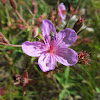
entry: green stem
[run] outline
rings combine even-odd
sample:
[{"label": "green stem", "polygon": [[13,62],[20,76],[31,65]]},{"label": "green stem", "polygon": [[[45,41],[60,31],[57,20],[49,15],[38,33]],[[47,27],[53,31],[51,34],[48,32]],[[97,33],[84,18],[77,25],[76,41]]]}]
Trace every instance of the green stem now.
[{"label": "green stem", "polygon": [[5,11],[7,16],[8,24],[9,25],[11,25],[11,23],[9,14],[6,4],[5,7]]},{"label": "green stem", "polygon": [[14,47],[21,47],[23,45],[16,45],[3,43],[0,43],[2,45]]},{"label": "green stem", "polygon": [[16,9],[15,11],[16,13],[22,22],[26,24],[27,27],[29,27],[29,26],[24,19],[19,13]]},{"label": "green stem", "polygon": [[77,10],[80,4],[80,1],[82,0],[79,0],[77,5],[75,9],[75,12]]},{"label": "green stem", "polygon": [[69,19],[65,26],[64,25],[64,29],[68,27],[70,19]]}]

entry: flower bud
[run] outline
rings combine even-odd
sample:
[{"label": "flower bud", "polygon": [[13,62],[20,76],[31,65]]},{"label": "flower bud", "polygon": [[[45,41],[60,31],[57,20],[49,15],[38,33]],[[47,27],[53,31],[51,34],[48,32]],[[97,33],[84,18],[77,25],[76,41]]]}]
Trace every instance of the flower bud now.
[{"label": "flower bud", "polygon": [[53,11],[51,13],[51,17],[52,21],[55,21],[56,13],[57,12]]},{"label": "flower bud", "polygon": [[33,32],[33,37],[36,37],[38,34],[38,26],[36,26],[33,30],[33,31],[32,34]]},{"label": "flower bud", "polygon": [[89,62],[92,61],[89,57],[91,56],[87,53],[85,52],[87,51],[83,51],[82,49],[82,51],[78,53],[78,62],[82,64],[90,65]]},{"label": "flower bud", "polygon": [[8,0],[1,0],[2,4],[5,6],[7,4]]},{"label": "flower bud", "polygon": [[9,44],[9,42],[1,32],[0,35],[0,44]]},{"label": "flower bud", "polygon": [[66,8],[64,4],[63,3],[60,3],[59,7],[58,5],[58,14],[60,18],[61,21],[64,21],[66,17]]},{"label": "flower bud", "polygon": [[36,21],[36,25],[38,25],[38,26],[42,23],[42,19],[46,17],[43,15],[39,15],[41,16],[37,18]]},{"label": "flower bud", "polygon": [[15,0],[9,0],[11,5],[15,11],[16,9],[17,11],[17,7],[16,2]]},{"label": "flower bud", "polygon": [[32,0],[32,10],[33,14],[36,14],[37,12],[37,4],[35,0]]},{"label": "flower bud", "polygon": [[79,19],[75,24],[73,28],[77,33],[82,26],[84,21],[85,21],[83,17],[82,19],[80,15]]},{"label": "flower bud", "polygon": [[25,29],[27,28],[22,24],[18,24],[18,27],[20,30]]}]

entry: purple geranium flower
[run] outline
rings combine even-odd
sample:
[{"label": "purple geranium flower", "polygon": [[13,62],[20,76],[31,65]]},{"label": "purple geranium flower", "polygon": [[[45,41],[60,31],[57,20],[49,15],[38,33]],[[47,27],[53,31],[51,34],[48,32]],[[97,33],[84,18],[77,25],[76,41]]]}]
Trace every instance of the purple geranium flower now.
[{"label": "purple geranium flower", "polygon": [[66,17],[66,8],[64,4],[62,3],[61,3],[58,8],[58,13],[60,17],[61,21],[64,21]]},{"label": "purple geranium flower", "polygon": [[42,32],[44,40],[44,43],[40,42],[31,42],[27,41],[22,44],[22,50],[28,55],[34,57],[39,57],[38,62],[39,65],[42,71],[45,72],[52,70],[54,70],[56,65],[56,61],[60,62],[61,63],[66,66],[72,66],[76,64],[78,60],[78,56],[77,51],[76,53],[73,49],[67,48],[71,45],[76,41],[77,35],[75,31],[73,29],[67,28],[61,31],[57,34],[56,35],[56,30],[54,25],[50,20],[46,19],[44,21],[43,19],[42,26]]}]

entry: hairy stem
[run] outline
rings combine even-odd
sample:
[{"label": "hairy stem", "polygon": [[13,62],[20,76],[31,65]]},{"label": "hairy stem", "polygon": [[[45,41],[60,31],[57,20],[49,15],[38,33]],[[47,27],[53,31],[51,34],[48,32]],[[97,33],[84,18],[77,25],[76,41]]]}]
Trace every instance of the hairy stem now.
[{"label": "hairy stem", "polygon": [[21,47],[23,45],[16,45],[3,43],[0,42],[1,45],[9,46],[14,47]]}]

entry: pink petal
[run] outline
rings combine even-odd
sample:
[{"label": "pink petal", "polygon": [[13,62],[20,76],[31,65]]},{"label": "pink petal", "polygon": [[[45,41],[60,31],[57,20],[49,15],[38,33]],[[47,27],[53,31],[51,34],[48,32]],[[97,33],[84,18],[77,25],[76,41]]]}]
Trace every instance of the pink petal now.
[{"label": "pink petal", "polygon": [[66,17],[66,14],[63,14],[63,11],[66,11],[66,8],[64,4],[62,3],[61,3],[58,8],[58,13],[60,17],[61,21],[64,21]]},{"label": "pink petal", "polygon": [[77,52],[76,52],[72,49],[65,47],[61,47],[57,49],[59,50],[56,51],[56,60],[66,66],[71,66],[75,65],[78,61],[78,56]]},{"label": "pink petal", "polygon": [[38,62],[39,65],[42,71],[45,72],[52,70],[56,69],[55,68],[56,63],[55,56],[51,54],[47,53],[43,54],[42,54],[39,59]]},{"label": "pink petal", "polygon": [[42,32],[45,44],[46,43],[50,43],[50,41],[51,41],[53,37],[52,36],[56,37],[55,36],[56,34],[56,30],[54,25],[50,20],[46,19],[42,21]]},{"label": "pink petal", "polygon": [[25,53],[29,56],[36,57],[40,56],[40,54],[45,50],[44,47],[45,49],[45,44],[44,44],[40,42],[31,42],[27,41],[22,44],[22,49],[24,52]]},{"label": "pink petal", "polygon": [[68,47],[72,45],[76,40],[77,38],[77,34],[73,29],[67,28],[62,30],[57,34],[56,39],[58,45],[63,45]]}]

